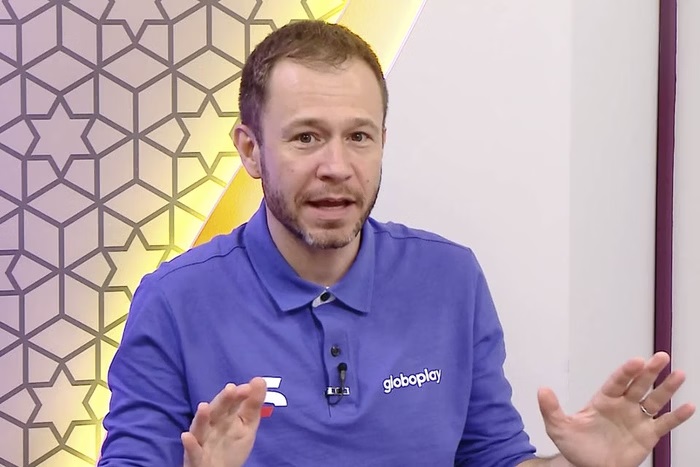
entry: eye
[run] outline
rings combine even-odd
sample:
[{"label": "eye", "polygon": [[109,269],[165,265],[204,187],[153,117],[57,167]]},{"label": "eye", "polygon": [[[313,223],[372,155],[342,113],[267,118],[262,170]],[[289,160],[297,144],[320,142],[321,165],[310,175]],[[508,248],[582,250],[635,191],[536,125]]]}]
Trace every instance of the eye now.
[{"label": "eye", "polygon": [[313,142],[314,138],[312,134],[310,133],[302,133],[298,135],[297,135],[295,139],[301,143],[304,144],[309,144]]},{"label": "eye", "polygon": [[351,140],[355,142],[365,142],[369,137],[366,133],[362,132],[355,132],[351,134]]}]

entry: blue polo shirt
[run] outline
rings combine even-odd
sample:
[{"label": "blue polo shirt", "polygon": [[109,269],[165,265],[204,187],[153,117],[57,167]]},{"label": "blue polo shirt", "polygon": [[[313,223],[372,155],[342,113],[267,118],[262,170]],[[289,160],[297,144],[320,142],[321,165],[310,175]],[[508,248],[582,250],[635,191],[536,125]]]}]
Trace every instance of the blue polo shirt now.
[{"label": "blue polo shirt", "polygon": [[[505,351],[502,330],[482,272],[472,251],[433,234],[371,219],[363,225],[360,250],[350,269],[338,283],[328,288],[302,280],[280,254],[269,235],[264,204],[246,225],[185,253],[143,279],[134,297],[121,344],[108,373],[112,397],[104,425],[108,432],[99,466],[176,466],[182,464],[181,432],[187,431],[199,401],[209,401],[229,382],[240,384],[256,376],[265,377],[269,388],[258,433],[247,466],[510,466],[535,456],[519,415],[511,403],[511,389],[503,373]],[[328,389],[346,396],[325,395]],[[339,364],[346,375],[341,385]]]}]

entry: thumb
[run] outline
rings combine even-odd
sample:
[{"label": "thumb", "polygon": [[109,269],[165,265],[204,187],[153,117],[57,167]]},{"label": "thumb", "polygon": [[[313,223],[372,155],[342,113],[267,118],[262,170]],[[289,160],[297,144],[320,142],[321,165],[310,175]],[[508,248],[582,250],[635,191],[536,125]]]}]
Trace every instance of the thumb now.
[{"label": "thumb", "polygon": [[193,434],[189,432],[185,432],[181,434],[181,440],[184,450],[184,467],[196,467],[201,464],[203,456],[203,450],[199,443]]},{"label": "thumb", "polygon": [[538,392],[538,399],[539,407],[548,433],[552,429],[561,426],[565,420],[566,416],[561,407],[557,397],[551,389],[547,388],[540,388]]}]

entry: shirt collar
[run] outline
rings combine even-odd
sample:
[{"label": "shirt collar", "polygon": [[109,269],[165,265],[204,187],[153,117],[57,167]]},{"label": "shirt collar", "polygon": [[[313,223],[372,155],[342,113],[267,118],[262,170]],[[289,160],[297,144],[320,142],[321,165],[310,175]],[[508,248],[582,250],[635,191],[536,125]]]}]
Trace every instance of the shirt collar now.
[{"label": "shirt collar", "polygon": [[273,299],[282,311],[289,312],[308,305],[321,293],[326,290],[332,293],[338,300],[359,313],[369,313],[372,296],[375,266],[375,243],[374,232],[370,222],[365,222],[362,228],[360,248],[354,262],[344,276],[335,284],[327,288],[301,278],[286,261],[273,242],[268,228],[265,204],[263,200],[260,207],[246,225],[243,235],[243,240],[254,270]]}]

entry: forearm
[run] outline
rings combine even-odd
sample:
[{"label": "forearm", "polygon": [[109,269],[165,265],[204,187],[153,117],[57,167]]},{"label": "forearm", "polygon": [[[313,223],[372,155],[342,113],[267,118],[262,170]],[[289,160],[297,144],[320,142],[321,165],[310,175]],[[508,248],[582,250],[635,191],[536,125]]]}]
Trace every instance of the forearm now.
[{"label": "forearm", "polygon": [[555,456],[547,458],[541,458],[533,459],[520,463],[517,467],[575,467],[560,455]]}]

